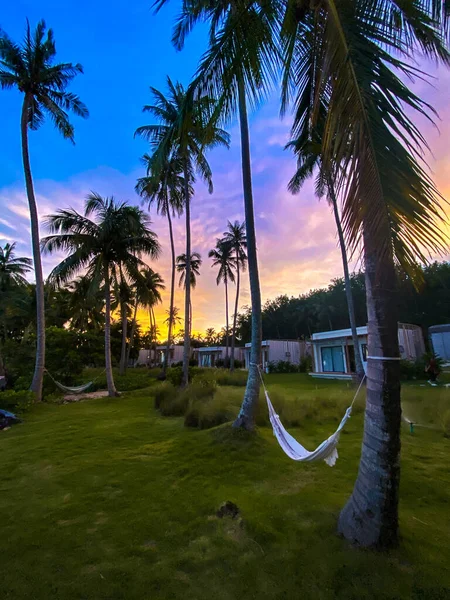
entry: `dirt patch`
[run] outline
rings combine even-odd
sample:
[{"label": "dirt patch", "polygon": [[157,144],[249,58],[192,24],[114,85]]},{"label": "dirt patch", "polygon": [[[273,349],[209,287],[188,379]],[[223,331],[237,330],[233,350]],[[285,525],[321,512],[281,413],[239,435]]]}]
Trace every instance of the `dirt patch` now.
[{"label": "dirt patch", "polygon": [[108,396],[108,392],[106,390],[97,391],[88,393],[76,394],[68,394],[63,397],[63,404],[82,401],[99,398],[106,397]]}]

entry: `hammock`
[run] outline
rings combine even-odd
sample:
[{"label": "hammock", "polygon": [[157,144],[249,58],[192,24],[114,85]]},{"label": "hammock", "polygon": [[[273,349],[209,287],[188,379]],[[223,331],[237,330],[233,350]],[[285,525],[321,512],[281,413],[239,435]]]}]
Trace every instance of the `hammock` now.
[{"label": "hammock", "polygon": [[106,370],[106,369],[101,373],[93,380],[85,384],[78,386],[71,387],[63,384],[57,381],[46,368],[45,370],[46,372],[58,388],[65,393],[78,395],[88,390],[93,384]]},{"label": "hammock", "polygon": [[309,451],[304,447],[292,436],[285,429],[275,411],[264,383],[260,369],[256,364],[261,379],[268,407],[269,417],[273,430],[275,436],[281,448],[289,458],[296,461],[303,462],[313,462],[323,460],[330,466],[334,466],[338,457],[337,446],[341,432],[351,415],[352,408],[365,379],[365,375],[362,379],[351,404],[347,409],[344,416],[335,432],[327,439],[323,442],[313,451]]}]

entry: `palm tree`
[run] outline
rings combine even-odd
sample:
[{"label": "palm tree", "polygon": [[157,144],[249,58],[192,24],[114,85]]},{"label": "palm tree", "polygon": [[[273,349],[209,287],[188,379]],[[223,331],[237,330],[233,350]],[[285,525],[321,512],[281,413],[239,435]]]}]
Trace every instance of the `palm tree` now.
[{"label": "palm tree", "polygon": [[240,274],[241,270],[245,270],[247,262],[247,258],[246,251],[247,243],[245,231],[245,223],[240,223],[236,220],[233,224],[228,220],[228,228],[224,235],[223,240],[230,245],[234,252],[234,259],[236,270],[236,290],[235,305],[233,317],[232,334],[231,348],[230,369],[232,372],[234,369],[236,327],[240,289]]},{"label": "palm tree", "polygon": [[157,258],[160,252],[160,246],[156,235],[150,228],[151,223],[149,218],[143,211],[126,203],[117,203],[114,198],[104,198],[93,192],[86,198],[84,216],[72,209],[60,210],[46,218],[45,224],[52,233],[41,241],[43,251],[49,253],[60,250],[70,253],[51,273],[49,279],[59,283],[70,280],[79,270],[85,270],[87,275],[91,280],[93,290],[99,289],[102,284],[105,296],[105,363],[108,392],[109,396],[117,396],[113,378],[111,355],[111,285],[113,272],[119,268],[123,269],[125,275],[133,279],[140,268],[146,266],[141,257],[146,254],[152,258]]},{"label": "palm tree", "polygon": [[[172,221],[172,217],[181,216],[184,204],[184,180],[182,174],[183,169],[181,161],[173,156],[168,158],[160,168],[155,156],[145,154],[142,159],[147,173],[146,177],[138,179],[136,190],[148,203],[149,209],[153,203],[156,203],[157,214],[167,217],[168,221],[171,252],[171,278],[169,314],[172,314],[174,303],[176,261]],[[172,336],[173,322],[168,323],[168,338],[169,342],[166,349],[166,359],[163,363],[163,376],[165,378],[168,364],[169,352]],[[189,181],[189,194],[193,196],[193,188]]]},{"label": "palm tree", "polygon": [[126,372],[127,350],[128,324],[128,320],[131,315],[131,305],[133,298],[132,284],[124,275],[122,264],[119,264],[118,268],[112,270],[114,286],[115,306],[112,306],[113,310],[118,306],[120,311],[121,333],[121,349],[119,365],[119,373],[122,377]]},{"label": "palm tree", "polygon": [[36,394],[36,400],[41,402],[45,360],[45,332],[44,287],[40,249],[38,215],[30,164],[28,144],[28,129],[37,130],[43,122],[46,115],[50,117],[58,131],[67,139],[74,142],[74,129],[68,118],[68,110],[85,119],[88,115],[87,108],[75,94],[66,91],[68,86],[78,73],[82,73],[81,64],[63,63],[55,63],[56,49],[52,29],[47,30],[43,19],[37,25],[33,35],[28,22],[23,43],[19,45],[12,41],[4,32],[0,32],[0,85],[2,89],[16,88],[23,96],[21,120],[22,157],[30,214],[32,246],[36,284],[37,340],[35,371],[30,389]]},{"label": "palm tree", "polygon": [[[152,113],[159,120],[158,124],[146,125],[137,129],[136,133],[149,141],[154,151],[155,159],[154,165],[157,172],[162,172],[165,164],[173,158],[181,162],[184,182],[184,204],[186,224],[186,258],[185,323],[189,322],[190,304],[191,239],[190,222],[190,209],[191,193],[190,186],[195,180],[194,174],[198,173],[207,184],[209,192],[213,192],[212,173],[204,153],[207,149],[219,145],[229,146],[229,137],[227,133],[216,126],[214,121],[211,117],[213,102],[208,96],[194,98],[191,91],[186,92],[180,83],[174,84],[168,77],[168,87],[169,93],[167,98],[155,88],[151,88],[155,104],[144,107],[144,111]],[[188,385],[188,371],[190,355],[190,344],[189,327],[185,327],[182,386]]]},{"label": "palm tree", "polygon": [[350,252],[361,242],[364,253],[369,334],[365,426],[359,472],[352,495],[339,517],[339,531],[354,544],[384,549],[398,543],[398,507],[400,464],[400,433],[401,417],[397,303],[395,290],[397,283],[395,262],[413,276],[417,273],[417,259],[426,260],[425,250],[439,251],[445,246],[445,238],[439,227],[441,217],[440,196],[433,182],[420,163],[420,157],[425,141],[407,113],[406,108],[430,118],[432,109],[412,92],[397,75],[399,71],[412,79],[416,72],[409,58],[419,50],[448,64],[450,60],[445,44],[447,15],[441,2],[399,3],[388,0],[357,1],[350,3],[323,2],[316,5],[297,0],[288,2],[283,28],[283,42],[286,50],[283,99],[284,105],[293,95],[296,109],[292,137],[296,139],[319,127],[325,115],[325,134],[321,142],[320,153],[323,173],[334,173],[335,190],[344,196],[342,221]]},{"label": "palm tree", "polygon": [[319,170],[316,180],[316,193],[320,197],[326,194],[328,201],[332,208],[336,225],[343,266],[346,298],[354,351],[356,372],[358,378],[361,382],[365,374],[362,359],[362,355],[358,336],[348,262],[347,250],[333,181],[334,173],[328,174],[323,172],[320,154],[320,143],[314,139],[314,134],[308,131],[308,139],[301,137],[288,143],[286,148],[293,148],[297,158],[297,170],[288,185],[289,191],[294,194],[299,193],[301,186],[312,175],[316,166]]},{"label": "palm tree", "polygon": [[85,332],[91,329],[99,331],[103,327],[104,319],[104,293],[102,289],[94,289],[89,278],[84,275],[77,278],[68,284],[67,288],[70,294],[68,303],[69,303],[68,311],[70,315],[70,328]]},{"label": "palm tree", "polygon": [[[200,271],[199,270],[202,263],[201,256],[197,251],[191,254],[190,265],[191,265],[190,276],[190,286],[192,290],[196,287],[197,279],[200,275]],[[186,271],[186,254],[181,254],[176,258],[177,270],[180,274],[179,287],[186,287],[185,283]],[[193,318],[192,303],[192,299],[190,303],[189,326],[189,332],[192,333],[192,322]]]},{"label": "palm tree", "polygon": [[[250,153],[250,145],[247,105],[248,98],[254,104],[266,95],[270,89],[268,84],[276,79],[279,55],[276,39],[276,32],[279,2],[268,0],[242,3],[238,0],[230,0],[214,4],[207,0],[184,0],[173,35],[173,43],[180,50],[183,46],[187,35],[196,23],[209,21],[209,47],[202,59],[192,86],[200,96],[205,93],[218,100],[216,110],[226,121],[238,112],[240,128],[243,188],[248,251],[248,262],[252,311],[251,355],[247,384],[242,405],[234,426],[252,430],[254,426],[254,415],[259,396],[260,380],[257,365],[261,364],[262,318],[261,297],[258,268]],[[155,5],[158,11],[168,0],[156,0]]]},{"label": "palm tree", "polygon": [[229,319],[228,296],[228,282],[235,282],[234,269],[236,268],[235,259],[233,256],[233,247],[222,239],[217,239],[215,248],[209,251],[208,256],[213,259],[212,267],[219,267],[219,270],[216,279],[217,286],[223,281],[225,289],[226,326],[225,333],[225,343],[226,347],[225,362],[225,366],[228,366],[229,354]]},{"label": "palm tree", "polygon": [[156,329],[156,323],[154,315],[154,306],[162,302],[161,291],[165,289],[164,281],[161,276],[148,266],[140,271],[139,275],[134,284],[134,304],[132,324],[126,362],[128,364],[130,355],[130,351],[133,346],[137,319],[137,312],[140,305],[149,309],[149,327],[152,338],[152,342],[155,337]]},{"label": "palm tree", "polygon": [[11,286],[23,285],[27,285],[26,274],[32,269],[32,262],[30,258],[24,257],[16,257],[15,252],[16,243],[6,243],[4,247],[0,247],[0,290],[4,291]]},{"label": "palm tree", "polygon": [[205,337],[204,339],[207,346],[210,346],[215,345],[217,338],[217,333],[214,328],[208,328],[205,333]]}]

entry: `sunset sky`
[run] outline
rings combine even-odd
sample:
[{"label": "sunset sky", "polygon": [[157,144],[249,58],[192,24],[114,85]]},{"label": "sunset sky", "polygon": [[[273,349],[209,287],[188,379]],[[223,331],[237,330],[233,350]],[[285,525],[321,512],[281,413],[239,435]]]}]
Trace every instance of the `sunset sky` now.
[{"label": "sunset sky", "polygon": [[[136,127],[149,122],[149,117],[141,112],[143,105],[150,102],[149,85],[164,90],[166,75],[187,84],[205,47],[204,29],[199,28],[189,37],[185,51],[177,54],[170,42],[172,25],[180,3],[174,0],[157,17],[151,13],[151,0],[126,2],[115,0],[80,1],[64,5],[54,0],[17,0],[2,8],[0,25],[15,41],[22,37],[27,16],[33,27],[41,17],[54,29],[59,60],[82,63],[85,74],[78,77],[71,88],[89,106],[90,118],[84,122],[74,117],[76,145],[63,140],[48,121],[39,131],[30,133],[31,162],[41,218],[59,208],[73,207],[81,212],[86,194],[91,190],[137,204],[141,202],[134,192],[136,178],[145,174],[138,158],[147,150],[146,143],[133,137]],[[294,168],[294,160],[283,148],[288,139],[289,117],[280,122],[278,99],[275,95],[251,117],[251,136],[256,220],[263,299],[273,298],[280,294],[297,295],[326,284],[342,272],[332,216],[325,202],[315,199],[312,183],[307,184],[299,196],[291,196],[286,188]],[[226,227],[227,220],[244,220],[240,163],[239,131],[235,122],[230,129],[232,140],[231,149],[211,151],[209,158],[213,172],[214,192],[211,196],[200,182],[192,202],[192,245],[203,257],[201,276],[193,295],[194,331],[203,331],[208,327],[219,329],[224,325],[224,289],[217,286],[207,254]],[[0,163],[0,244],[16,241],[20,255],[31,255],[28,210],[24,188],[20,150],[20,121],[21,99],[17,92],[0,91],[0,113],[2,117],[2,157]],[[424,64],[424,68],[433,78],[431,84],[420,82],[415,85],[416,92],[433,104],[440,114],[439,130],[424,119],[420,121],[432,150],[428,162],[441,192],[450,196],[450,113],[449,100],[450,72]],[[167,221],[152,212],[153,226],[163,247],[162,259],[150,265],[169,283],[170,272]],[[184,219],[175,221],[176,253],[184,252]],[[161,334],[165,332],[162,320],[168,301],[168,288],[157,311]],[[245,274],[240,306],[250,304],[247,279]],[[44,257],[45,274],[49,273],[60,257]],[[177,291],[176,304],[182,313],[182,293]]]}]

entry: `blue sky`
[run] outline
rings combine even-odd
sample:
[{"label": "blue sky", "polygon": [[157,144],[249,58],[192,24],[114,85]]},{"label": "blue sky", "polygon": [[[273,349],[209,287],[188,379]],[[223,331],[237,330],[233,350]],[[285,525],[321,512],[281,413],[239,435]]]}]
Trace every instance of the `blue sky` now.
[{"label": "blue sky", "polygon": [[[17,0],[2,7],[0,25],[15,41],[22,37],[27,16],[33,27],[41,17],[54,29],[59,60],[82,63],[85,74],[77,77],[70,89],[78,94],[89,108],[90,116],[86,121],[74,118],[76,145],[63,140],[48,121],[38,132],[30,132],[31,161],[41,218],[56,208],[71,206],[82,211],[84,197],[91,190],[139,204],[134,192],[135,179],[143,174],[139,158],[147,149],[144,141],[132,137],[136,127],[148,120],[141,107],[150,102],[149,85],[164,90],[167,76],[188,84],[206,44],[205,30],[199,27],[191,35],[183,52],[176,52],[171,44],[171,30],[180,3],[172,1],[156,16],[152,13],[150,1],[136,0],[127,3],[116,0],[79,1],[65,4],[51,0]],[[289,121],[281,123],[278,116],[278,102],[275,96],[251,118],[252,160],[258,240],[263,298],[272,298],[281,293],[297,295],[314,287],[325,285],[342,271],[332,217],[325,202],[318,202],[309,183],[296,198],[285,191],[295,163],[283,147],[287,140]],[[193,202],[193,249],[201,252],[204,263],[194,302],[194,329],[204,330],[209,326],[221,327],[224,320],[223,290],[218,288],[206,254],[224,230],[228,219],[243,219],[239,137],[236,124],[231,124],[232,145],[230,150],[217,150],[208,155],[214,176],[215,192],[210,197],[202,184],[198,184]],[[0,112],[3,116],[1,132],[4,150],[0,162],[0,243],[17,240],[19,254],[30,255],[28,212],[24,190],[20,149],[20,121],[21,99],[17,92],[0,92]],[[450,190],[446,174],[450,163],[448,94],[449,74],[441,69],[436,75],[435,88],[422,84],[416,88],[441,111],[440,133],[425,122],[425,132],[434,153],[430,158],[430,165],[443,192]],[[162,259],[152,266],[169,280],[169,261],[167,223],[152,213],[155,229],[163,246]],[[184,236],[183,221],[175,223],[177,253],[183,252]],[[47,274],[59,257],[44,257],[44,267]],[[248,287],[244,281],[241,306],[249,302]],[[167,303],[167,297],[158,312],[161,318]],[[182,307],[180,291],[175,302]]]}]

